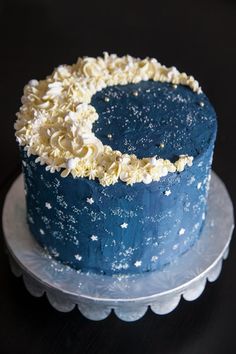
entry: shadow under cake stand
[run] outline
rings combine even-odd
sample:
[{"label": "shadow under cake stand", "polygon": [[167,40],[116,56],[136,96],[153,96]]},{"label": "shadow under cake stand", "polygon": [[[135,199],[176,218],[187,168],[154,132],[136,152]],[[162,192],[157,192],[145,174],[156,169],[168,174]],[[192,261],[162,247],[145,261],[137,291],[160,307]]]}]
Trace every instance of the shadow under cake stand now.
[{"label": "shadow under cake stand", "polygon": [[204,290],[207,280],[214,282],[220,274],[223,260],[227,257],[232,233],[234,226],[233,206],[228,193],[223,183],[213,171],[208,198],[208,210],[202,235],[191,249],[161,271],[156,271],[140,275],[120,276],[106,276],[79,272],[57,261],[47,254],[37,243],[30,234],[26,221],[26,208],[22,174],[15,180],[6,197],[3,213],[3,227],[12,271],[17,276],[22,276],[26,287],[32,295],[39,297],[45,293],[49,301],[54,308],[60,311],[66,312],[71,311],[76,305],[85,317],[92,320],[101,320],[105,318],[114,310],[117,317],[125,321],[135,321],[142,317],[149,307],[155,313],[159,315],[167,314],[176,308],[182,296],[186,300],[190,301],[199,297]]}]

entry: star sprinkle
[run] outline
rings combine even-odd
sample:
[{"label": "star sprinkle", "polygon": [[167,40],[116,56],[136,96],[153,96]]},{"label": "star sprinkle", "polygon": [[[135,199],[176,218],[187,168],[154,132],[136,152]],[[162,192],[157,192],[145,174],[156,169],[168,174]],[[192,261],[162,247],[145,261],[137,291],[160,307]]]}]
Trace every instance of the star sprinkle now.
[{"label": "star sprinkle", "polygon": [[184,227],[183,229],[182,227],[179,231],[179,235],[184,235],[185,231]]},{"label": "star sprinkle", "polygon": [[141,260],[137,260],[134,264],[135,267],[140,267],[142,263],[142,261]]},{"label": "star sprinkle", "polygon": [[94,235],[92,235],[91,238],[92,241],[98,241],[98,236]]},{"label": "star sprinkle", "polygon": [[152,256],[151,260],[152,262],[156,262],[158,260],[158,256]]},{"label": "star sprinkle", "polygon": [[46,201],[45,206],[47,209],[51,209],[52,207],[50,203],[47,202]]},{"label": "star sprinkle", "polygon": [[91,197],[92,198],[87,198],[86,201],[88,203],[91,205],[94,203],[94,199]]},{"label": "star sprinkle", "polygon": [[164,193],[164,195],[169,196],[171,194],[171,190],[166,190]]},{"label": "star sprinkle", "polygon": [[125,223],[125,222],[119,226],[123,229],[127,229],[128,225],[128,223]]},{"label": "star sprinkle", "polygon": [[82,260],[82,256],[81,256],[78,254],[74,256],[76,260],[81,261]]}]

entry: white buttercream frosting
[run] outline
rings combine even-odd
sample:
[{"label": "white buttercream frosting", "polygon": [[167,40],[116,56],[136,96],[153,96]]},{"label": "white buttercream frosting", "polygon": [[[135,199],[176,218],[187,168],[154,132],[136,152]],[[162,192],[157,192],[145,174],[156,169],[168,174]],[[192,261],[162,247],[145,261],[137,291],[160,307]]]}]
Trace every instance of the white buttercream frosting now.
[{"label": "white buttercream frosting", "polygon": [[90,104],[92,96],[97,92],[108,86],[123,85],[130,83],[137,83],[143,80],[150,80],[173,83],[175,85],[180,84],[189,86],[195,92],[201,92],[198,82],[191,76],[180,72],[174,67],[168,68],[162,65],[155,59],[146,58],[144,59],[134,58],[128,55],[119,58],[116,54],[109,55],[105,52],[103,57],[93,58],[89,57],[79,58],[75,65],[62,65],[55,69],[53,73],[44,80],[32,80],[25,86],[21,109],[17,114],[17,119],[15,126],[17,140],[21,146],[25,146],[28,155],[38,155],[36,161],[47,165],[46,169],[52,172],[62,170],[61,175],[66,178],[70,173],[75,177],[87,177],[91,179],[98,178],[101,184],[105,186],[116,183],[119,179],[128,184],[132,184],[137,182],[150,183],[156,181],[170,172],[183,171],[186,165],[191,166],[193,158],[186,155],[180,155],[178,160],[174,163],[167,160],[150,157],[139,159],[134,155],[124,154],[105,145],[96,137],[92,130],[94,122],[99,118],[95,108]]}]

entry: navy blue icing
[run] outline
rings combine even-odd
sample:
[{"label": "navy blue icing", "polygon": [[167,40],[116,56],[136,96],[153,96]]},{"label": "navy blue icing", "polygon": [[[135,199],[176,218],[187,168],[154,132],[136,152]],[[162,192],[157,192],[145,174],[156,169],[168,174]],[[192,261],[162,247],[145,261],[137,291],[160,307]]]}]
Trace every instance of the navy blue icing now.
[{"label": "navy blue icing", "polygon": [[[205,94],[196,94],[189,87],[180,85],[174,88],[173,84],[150,81],[143,81],[137,84],[130,84],[123,86],[119,85],[106,88],[92,97],[92,104],[96,109],[99,115],[99,119],[95,122],[93,130],[98,138],[105,144],[124,153],[135,153],[139,158],[153,156],[157,155],[163,158],[174,160],[181,154],[187,154],[195,157],[207,148],[214,135],[216,127],[216,120],[214,110]],[[107,136],[112,133],[112,140]],[[109,98],[109,103],[104,99],[105,97]],[[133,95],[134,92],[138,92],[138,96]],[[163,142],[164,148],[159,147]],[[203,102],[204,107],[200,106]]]},{"label": "navy blue icing", "polygon": [[[21,150],[24,170],[27,207],[27,219],[31,232],[40,244],[44,247],[57,259],[77,269],[107,274],[123,273],[138,273],[160,269],[190,248],[198,239],[203,224],[207,203],[207,195],[212,153],[216,134],[216,119],[214,111],[205,94],[197,95],[186,87],[180,86],[175,90],[170,84],[149,81],[136,84],[107,88],[95,95],[92,102],[101,116],[93,128],[96,134],[103,142],[125,153],[136,153],[139,157],[157,155],[174,160],[180,153],[187,153],[194,156],[193,167],[187,167],[183,172],[170,174],[160,180],[147,185],[138,182],[131,187],[120,181],[112,186],[104,187],[96,180],[92,181],[86,178],[62,178],[58,172],[52,174],[34,162],[35,156],[27,157],[26,153]],[[139,97],[132,94],[134,90],[139,90]],[[89,204],[86,198],[93,198],[94,203]],[[110,102],[104,102],[104,97],[110,97]],[[163,141],[165,145],[163,149],[158,148]],[[108,139],[107,134],[112,134],[113,140]],[[205,103],[204,108],[199,105],[200,101]],[[120,227],[126,222],[127,228]],[[167,190],[172,194],[166,195]],[[126,125],[126,118],[130,123]],[[135,106],[131,115],[132,106]]]}]

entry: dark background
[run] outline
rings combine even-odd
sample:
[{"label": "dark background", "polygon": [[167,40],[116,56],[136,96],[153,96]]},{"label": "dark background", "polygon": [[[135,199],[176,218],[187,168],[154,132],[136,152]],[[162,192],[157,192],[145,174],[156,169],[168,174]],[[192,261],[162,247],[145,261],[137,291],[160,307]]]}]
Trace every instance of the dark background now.
[{"label": "dark background", "polygon": [[[218,115],[219,130],[214,159],[213,168],[225,183],[234,201],[236,200],[235,139],[236,117],[236,77],[235,73],[236,57],[236,1],[229,1],[144,1],[90,1],[8,0],[0,2],[0,154],[1,163],[0,184],[0,201],[2,206],[5,195],[11,183],[20,171],[19,157],[14,137],[13,125],[24,85],[32,78],[38,79],[43,78],[56,66],[63,63],[69,64],[75,62],[78,56],[88,55],[93,56],[101,55],[104,50],[110,53],[129,54],[142,57],[151,55],[168,66],[175,65],[178,69],[194,75],[198,80],[214,106]],[[223,271],[216,283],[208,284],[203,296],[193,302],[182,301],[175,311],[165,316],[158,316],[149,311],[139,322],[129,323],[121,322],[113,314],[106,320],[99,322],[93,322],[86,319],[76,310],[67,314],[59,313],[51,307],[45,297],[38,299],[29,295],[22,282],[11,274],[1,238],[0,243],[0,353],[23,354],[71,353],[94,354],[140,354],[207,354],[236,353],[236,291],[235,274],[236,244],[233,238],[229,259],[224,263]]]}]

